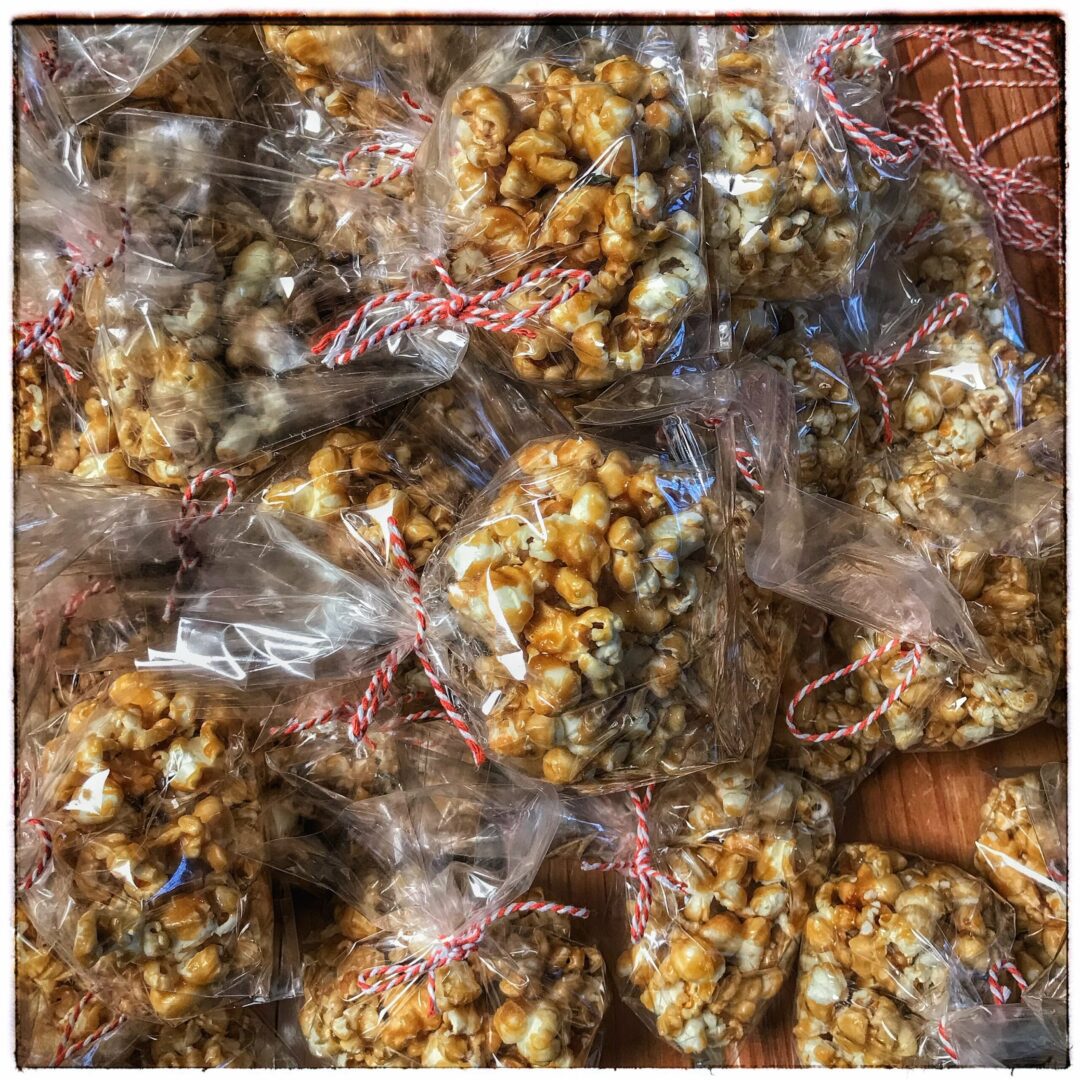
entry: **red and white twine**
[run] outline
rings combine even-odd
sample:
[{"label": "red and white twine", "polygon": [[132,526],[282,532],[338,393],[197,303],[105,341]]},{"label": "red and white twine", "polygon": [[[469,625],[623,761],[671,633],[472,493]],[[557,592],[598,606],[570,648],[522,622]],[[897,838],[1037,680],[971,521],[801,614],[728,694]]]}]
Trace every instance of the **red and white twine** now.
[{"label": "red and white twine", "polygon": [[436,988],[436,974],[439,969],[451,963],[464,961],[479,948],[485,933],[495,922],[513,915],[527,913],[550,913],[586,919],[590,914],[587,908],[542,901],[519,901],[502,906],[471,924],[459,933],[440,937],[424,956],[412,962],[373,966],[358,973],[357,984],[362,995],[381,994],[425,976],[428,982],[429,1016],[437,1011]]},{"label": "red and white twine", "polygon": [[[322,336],[312,347],[313,355],[320,356],[326,353],[323,363],[330,368],[344,366],[390,338],[412,329],[437,322],[465,324],[487,330],[532,338],[536,334],[524,325],[530,320],[539,318],[570,299],[590,283],[592,276],[588,271],[577,269],[537,268],[496,289],[470,295],[459,291],[439,259],[433,257],[432,266],[450,296],[442,296],[419,290],[407,289],[379,295],[363,303],[350,318]],[[570,283],[561,292],[544,301],[538,301],[519,311],[499,311],[491,307],[523,290],[547,281],[564,281]],[[367,317],[382,307],[416,303],[417,309],[372,333],[367,331]]]},{"label": "red and white twine", "polygon": [[[898,30],[897,39],[925,43],[898,72],[909,76],[924,66],[944,60],[949,80],[929,101],[897,97],[888,103],[892,125],[923,146],[936,164],[949,166],[975,182],[985,193],[1004,247],[1047,257],[1062,266],[1064,254],[1060,224],[1064,207],[1057,184],[1039,178],[1037,170],[1062,168],[1059,153],[1029,155],[1013,164],[991,164],[986,156],[1017,131],[1054,112],[1061,105],[1061,80],[1052,29],[1020,23],[981,24],[920,24]],[[979,141],[972,135],[964,107],[965,94],[990,88],[1045,92],[1045,100]],[[1037,301],[1017,285],[1015,290],[1041,313],[1060,319],[1063,312]],[[1050,221],[1032,211],[1032,201]]]},{"label": "red and white twine", "polygon": [[34,865],[20,883],[20,888],[24,891],[28,891],[42,878],[52,859],[53,845],[51,833],[45,825],[38,817],[27,818],[25,823],[34,829],[41,842],[41,848],[37,859]]},{"label": "red and white twine", "polygon": [[[176,576],[167,598],[163,619],[169,623],[175,614],[177,605],[177,593],[186,575],[200,563],[201,555],[191,536],[201,524],[223,513],[232,503],[237,493],[236,480],[229,471],[217,467],[212,467],[203,470],[189,481],[182,495],[180,517],[171,529],[170,537],[179,550],[179,565]],[[202,511],[196,497],[203,485],[211,479],[220,479],[226,486],[225,493],[217,504],[208,511]]]},{"label": "red and white twine", "polygon": [[115,589],[115,583],[103,578],[94,581],[87,587],[77,592],[68,599],[61,614],[66,621],[72,619],[87,601],[94,596],[103,593],[112,593]]},{"label": "red and white twine", "polygon": [[121,206],[122,225],[119,239],[113,252],[96,264],[76,260],[65,276],[57,296],[47,313],[41,319],[22,321],[18,327],[21,336],[14,348],[15,362],[25,360],[40,348],[59,367],[68,382],[73,383],[83,375],[64,361],[58,334],[73,318],[73,305],[78,286],[83,279],[98,271],[107,271],[122,257],[130,240],[131,222],[125,207]]},{"label": "red and white twine", "polygon": [[689,888],[678,879],[657,869],[652,863],[650,834],[647,815],[654,793],[655,785],[649,785],[640,796],[636,791],[629,794],[636,818],[634,855],[629,859],[606,862],[582,862],[582,869],[588,871],[618,871],[637,883],[637,895],[630,915],[631,941],[636,944],[644,935],[651,907],[653,882],[656,882],[679,893],[688,894]]},{"label": "red and white twine", "polygon": [[902,679],[876,707],[858,722],[825,732],[817,733],[801,731],[796,723],[795,715],[798,705],[819,689],[842,678],[849,676],[863,667],[901,648],[901,639],[894,638],[855,661],[843,667],[816,679],[802,687],[789,702],[785,715],[785,723],[790,733],[799,741],[817,744],[855,736],[866,730],[892,707],[910,686],[921,665],[924,653],[922,645],[916,644],[896,659],[910,658],[910,664]]},{"label": "red and white twine", "polygon": [[1022,974],[1015,964],[1010,961],[995,961],[989,968],[987,979],[988,987],[996,1004],[1003,1005],[1008,1001],[1011,995],[1010,989],[1002,983],[1000,976],[1002,971],[1010,975],[1021,992],[1028,990],[1028,985]]},{"label": "red and white twine", "polygon": [[414,655],[426,675],[441,709],[411,713],[401,718],[401,723],[431,719],[444,719],[456,729],[471,752],[475,765],[481,765],[487,760],[484,751],[472,734],[430,659],[426,639],[428,621],[422,598],[420,583],[396,518],[390,514],[386,524],[392,559],[405,581],[415,616],[417,629],[415,637],[409,645],[392,650],[375,671],[359,703],[342,703],[305,720],[293,719],[271,734],[284,737],[331,721],[349,718],[350,737],[355,741],[366,741],[369,727],[391,691],[392,682],[402,662],[410,655]]},{"label": "red and white twine", "polygon": [[940,1043],[948,1056],[955,1063],[959,1063],[959,1055],[948,1033],[943,1019],[938,1021],[937,1032]]},{"label": "red and white twine", "polygon": [[954,292],[938,302],[916,330],[896,349],[886,354],[855,353],[848,358],[848,363],[861,369],[875,388],[882,410],[884,442],[890,446],[893,439],[891,406],[881,373],[897,364],[922,343],[951,324],[965,314],[972,304],[967,294]]},{"label": "red and white twine", "polygon": [[51,1067],[58,1067],[72,1057],[84,1053],[97,1043],[119,1028],[127,1020],[123,1014],[119,1014],[109,1021],[75,1042],[70,1042],[74,1029],[83,1010],[96,999],[96,995],[89,990],[75,1005],[63,1026],[62,1035],[51,1063]]},{"label": "red and white twine", "polygon": [[[374,142],[354,149],[343,156],[338,163],[339,174],[348,186],[357,189],[373,189],[413,173],[418,147],[409,143],[405,144]],[[348,166],[359,155],[396,159],[397,163],[388,173],[363,180],[351,179],[348,174]],[[402,92],[401,97],[402,102],[419,120],[429,125],[434,123],[433,117],[407,92]]]},{"label": "red and white twine", "polygon": [[[812,78],[843,129],[848,141],[873,161],[899,165],[909,164],[918,154],[918,145],[909,137],[882,129],[858,116],[845,107],[836,93],[832,63],[833,57],[844,51],[874,40],[878,32],[877,24],[847,24],[837,28],[819,40],[806,59],[812,70]],[[883,59],[878,66],[885,65]]]}]

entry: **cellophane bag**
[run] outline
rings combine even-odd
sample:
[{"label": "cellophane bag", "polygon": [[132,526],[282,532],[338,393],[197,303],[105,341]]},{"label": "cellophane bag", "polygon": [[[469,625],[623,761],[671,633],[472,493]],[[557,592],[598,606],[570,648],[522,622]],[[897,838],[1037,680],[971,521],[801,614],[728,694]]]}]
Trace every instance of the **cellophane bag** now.
[{"label": "cellophane bag", "polygon": [[919,1067],[947,1064],[951,1059],[942,1041],[951,1014],[990,999],[986,980],[993,966],[1007,961],[1013,935],[1013,911],[979,879],[954,866],[884,849],[872,844],[841,845],[835,865],[814,896],[800,955],[794,1033],[799,1063],[813,1067]]},{"label": "cellophane bag", "polygon": [[307,100],[337,126],[344,129],[365,129],[388,122],[411,122],[416,144],[425,136],[446,90],[461,71],[478,53],[503,41],[512,41],[525,28],[517,26],[499,27],[460,23],[401,23],[326,24],[262,23],[257,30],[268,57],[284,71]]},{"label": "cellophane bag", "polygon": [[746,575],[745,544],[763,492],[771,485],[790,482],[798,471],[795,410],[789,383],[762,361],[744,359],[730,365],[716,356],[687,364],[665,364],[635,380],[611,386],[577,409],[580,422],[614,434],[643,427],[643,439],[667,445],[669,424],[678,432],[681,418],[694,424],[702,444],[715,448],[719,470],[733,487],[731,527],[727,536],[733,601],[730,644],[725,661],[731,685],[739,688],[714,706],[731,719],[738,713],[743,747],[734,757],[761,756],[766,749],[781,676],[786,666],[800,618],[797,603],[759,586]]},{"label": "cellophane bag", "polygon": [[20,1068],[37,1068],[65,1064],[108,1065],[123,1061],[136,1033],[136,1025],[120,1020],[107,1002],[88,992],[68,963],[41,942],[23,906],[17,902],[15,910],[15,945],[16,1061]]},{"label": "cellophane bag", "polygon": [[448,91],[431,136],[421,149],[419,175],[423,200],[445,212],[431,246],[446,253],[451,277],[467,294],[511,284],[510,308],[529,315],[520,335],[505,333],[492,336],[505,366],[519,378],[578,393],[675,357],[693,355],[707,335],[707,274],[701,248],[700,173],[696,143],[676,43],[663,27],[620,27],[548,46],[527,34],[516,48],[501,47],[484,56]]},{"label": "cellophane bag", "polygon": [[[721,767],[676,780],[660,788],[647,814],[652,824],[652,866],[670,879],[653,881],[648,903],[640,910],[639,882],[630,879],[623,908],[634,931],[629,945],[618,959],[616,970],[623,999],[665,1043],[703,1065],[723,1065],[779,995],[794,964],[814,892],[823,881],[832,859],[836,836],[830,800],[821,789],[797,774],[765,767],[757,775],[751,762]],[[632,859],[635,829],[632,815],[617,857]]]},{"label": "cellophane bag", "polygon": [[37,827],[19,826],[20,867],[46,861],[25,892],[26,911],[40,937],[68,963],[87,987],[126,1017],[181,1021],[228,1002],[242,1004],[268,995],[273,967],[273,919],[269,881],[260,864],[262,832],[256,765],[246,747],[244,705],[214,692],[130,670],[115,677],[97,694],[70,707],[57,734],[30,757],[31,789],[23,808],[51,837],[44,857]]},{"label": "cellophane bag", "polygon": [[54,79],[76,122],[81,122],[120,102],[153,75],[181,55],[203,30],[202,25],[168,22],[111,23],[95,21],[57,25],[50,35],[54,42],[52,60],[55,67]]},{"label": "cellophane bag", "polygon": [[797,313],[792,321],[794,325],[768,342],[756,355],[782,375],[794,387],[799,456],[798,482],[804,489],[839,498],[844,495],[861,452],[860,406],[835,337],[808,313]]},{"label": "cellophane bag", "polygon": [[449,686],[465,703],[475,732],[496,757],[515,770],[561,785],[622,786],[676,774],[720,760],[745,743],[739,722],[727,726],[710,705],[724,677],[727,621],[731,614],[725,528],[730,520],[730,477],[705,456],[659,455],[582,435],[550,437],[527,444],[504,465],[428,562],[422,582],[434,651]]},{"label": "cellophane bag", "polygon": [[871,26],[837,28],[818,25],[700,25],[691,29],[690,64],[698,91],[696,122],[701,146],[706,212],[706,245],[714,290],[735,295],[788,301],[851,293],[859,270],[883,239],[914,172],[914,147],[885,130],[881,70],[891,50],[887,32]]},{"label": "cellophane bag", "polygon": [[[208,465],[224,465],[249,473],[267,467],[274,448],[362,416],[443,381],[452,374],[464,350],[467,335],[449,327],[418,327],[393,336],[347,368],[340,361],[325,371],[316,340],[350,308],[353,294],[403,283],[411,227],[406,204],[375,189],[353,189],[341,177],[320,179],[316,173],[335,157],[326,144],[293,136],[276,136],[254,125],[125,110],[111,116],[98,149],[113,189],[124,196],[133,231],[122,274],[109,284],[95,358],[95,372],[115,415],[120,445],[132,465],[159,484],[180,487]],[[385,307],[355,330],[371,335],[392,321]]]},{"label": "cellophane bag", "polygon": [[891,237],[899,253],[899,260],[920,294],[939,297],[956,291],[967,295],[989,325],[1017,344],[1023,343],[1019,305],[997,233],[989,203],[975,182],[948,168],[923,168],[917,175]]},{"label": "cellophane bag", "polygon": [[538,893],[526,892],[555,832],[559,805],[550,788],[517,786],[491,772],[480,782],[470,770],[458,779],[369,799],[350,810],[349,825],[367,849],[367,889],[348,906],[342,906],[306,958],[300,1028],[313,1054],[338,1066],[566,1067],[587,1065],[608,998],[603,961],[597,949],[577,943],[567,911],[582,911],[544,902]]},{"label": "cellophane bag", "polygon": [[385,518],[394,513],[414,565],[422,569],[435,545],[450,529],[470,497],[483,487],[511,452],[533,438],[569,427],[546,401],[472,357],[479,346],[474,339],[466,362],[448,382],[416,397],[386,429],[374,417],[359,427],[339,428],[302,444],[268,475],[260,496],[262,505],[322,520],[342,518],[349,533],[381,555],[386,545]]},{"label": "cellophane bag", "polygon": [[921,297],[899,267],[885,260],[875,265],[874,284],[864,293],[830,312],[839,341],[848,357],[861,403],[864,434],[867,447],[925,445],[936,458],[965,469],[979,459],[994,443],[1018,429],[1022,421],[1024,373],[1036,359],[988,321],[966,292]]},{"label": "cellophane bag", "polygon": [[255,1009],[212,1009],[176,1025],[156,1025],[136,1045],[126,1064],[130,1067],[207,1069],[226,1068],[296,1068],[296,1061],[272,1028],[258,1016]]},{"label": "cellophane bag", "polygon": [[1037,981],[1047,969],[1067,964],[1066,936],[1067,930],[1066,766],[1052,763],[1016,775],[1002,775],[988,796],[982,810],[981,823],[974,850],[975,866],[1016,911],[1017,941],[1012,957],[1029,984]]}]

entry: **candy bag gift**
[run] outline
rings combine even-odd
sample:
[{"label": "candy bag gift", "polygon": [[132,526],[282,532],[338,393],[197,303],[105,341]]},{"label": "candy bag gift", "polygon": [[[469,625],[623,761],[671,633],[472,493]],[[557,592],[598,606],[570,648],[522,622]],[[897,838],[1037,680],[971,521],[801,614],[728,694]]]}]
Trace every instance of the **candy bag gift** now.
[{"label": "candy bag gift", "polygon": [[957,1054],[947,1035],[952,1013],[990,999],[989,982],[1007,961],[1013,935],[1012,910],[978,879],[949,864],[937,863],[864,843],[842,845],[835,866],[817,890],[806,926],[799,964],[794,1035],[799,1062],[814,1067],[911,1067],[946,1064]]},{"label": "candy bag gift", "polygon": [[1032,984],[1050,969],[1063,968],[1067,961],[1067,857],[1065,827],[1065,766],[1052,762],[1038,769],[1000,778],[983,805],[981,830],[975,842],[975,865],[1015,909],[1018,937],[1013,957],[1026,983]]},{"label": "candy bag gift", "polygon": [[585,910],[547,901],[526,891],[555,831],[559,808],[552,792],[540,786],[518,787],[492,773],[479,781],[467,765],[462,779],[367,800],[350,811],[349,827],[364,842],[372,872],[368,892],[352,908],[343,908],[308,958],[300,1026],[314,1054],[337,1065],[506,1066],[580,1066],[586,1064],[608,999],[602,959],[596,949],[575,942],[569,919],[586,915]]},{"label": "candy bag gift", "polygon": [[835,835],[830,801],[821,790],[798,775],[765,767],[755,779],[752,765],[741,764],[710,769],[631,796],[635,814],[614,837],[600,837],[593,850],[607,842],[623,845],[614,861],[600,867],[621,869],[629,881],[624,906],[629,920],[630,944],[616,963],[622,999],[667,1043],[700,1064],[723,1064],[757,1023],[781,990],[794,963],[813,893],[825,876],[832,857]]},{"label": "candy bag gift", "polygon": [[[250,474],[269,465],[273,451],[299,438],[332,428],[444,381],[455,369],[466,344],[465,334],[452,328],[414,326],[383,337],[393,319],[387,306],[348,328],[368,335],[370,351],[353,346],[349,371],[340,356],[324,357],[319,335],[329,344],[342,335],[324,332],[344,311],[352,294],[399,281],[409,259],[407,213],[402,201],[319,177],[312,156],[326,160],[326,146],[295,138],[275,137],[293,147],[293,158],[275,168],[250,159],[272,134],[251,125],[125,110],[112,116],[102,136],[100,152],[131,214],[133,234],[123,272],[103,302],[105,331],[99,336],[94,369],[115,414],[120,444],[130,462],[158,484],[180,487],[207,466],[223,464]],[[380,228],[403,241],[384,244],[384,258],[365,254]],[[348,256],[336,263],[325,256],[327,246]]]},{"label": "candy bag gift", "polygon": [[262,837],[256,772],[243,736],[243,712],[218,695],[135,672],[118,675],[100,693],[69,708],[59,733],[31,758],[32,789],[25,805],[30,820],[20,830],[26,910],[42,941],[69,963],[82,982],[118,1013],[137,1018],[179,1020],[204,1012],[208,1001],[245,1003],[266,996],[271,981],[273,932],[269,884],[258,862]]},{"label": "candy bag gift", "polygon": [[[447,253],[449,275],[466,293],[510,285],[510,306],[529,333],[515,340],[508,334],[493,338],[505,366],[520,378],[580,392],[671,358],[694,355],[707,328],[692,317],[707,312],[707,273],[701,254],[700,171],[677,48],[663,28],[619,27],[604,35],[543,47],[532,41],[484,56],[448,91],[431,137],[421,149],[420,188],[426,204],[445,212],[432,246]],[[534,284],[548,275],[572,282],[573,290],[556,298]]]},{"label": "candy bag gift", "polygon": [[724,543],[726,477],[717,477],[705,456],[663,457],[579,435],[541,439],[525,446],[502,468],[430,560],[421,583],[437,662],[453,692],[459,695],[480,738],[505,764],[554,783],[605,787],[641,782],[707,765],[739,738],[715,720],[708,703],[715,690],[694,664],[726,642],[727,572]]},{"label": "candy bag gift", "polygon": [[785,300],[801,300],[853,291],[858,270],[882,240],[913,170],[917,147],[885,129],[879,73],[889,49],[882,30],[876,26],[740,25],[697,26],[692,34],[690,64],[701,95],[697,121],[705,182],[706,242],[714,290],[741,296]]}]

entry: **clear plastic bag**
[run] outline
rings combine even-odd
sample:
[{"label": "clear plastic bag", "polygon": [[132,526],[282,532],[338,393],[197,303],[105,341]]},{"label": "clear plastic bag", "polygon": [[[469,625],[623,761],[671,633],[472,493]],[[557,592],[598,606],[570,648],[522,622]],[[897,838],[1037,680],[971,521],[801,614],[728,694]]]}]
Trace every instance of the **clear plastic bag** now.
[{"label": "clear plastic bag", "polygon": [[958,868],[865,844],[842,845],[834,868],[817,891],[805,928],[796,993],[795,1040],[799,1062],[808,1067],[914,1067],[948,1063],[950,1057],[941,1040],[950,1015],[957,1010],[972,1007],[988,996],[987,977],[993,966],[1006,962],[1013,935],[1012,911],[986,885]]},{"label": "clear plastic bag", "polygon": [[285,71],[298,90],[337,127],[365,129],[388,122],[413,122],[417,144],[426,133],[443,94],[465,63],[503,38],[516,36],[523,28],[514,26],[505,28],[465,24],[403,23],[327,24],[263,23],[257,28],[267,55]]},{"label": "clear plastic bag", "polygon": [[987,321],[965,292],[920,299],[899,267],[884,261],[866,295],[856,297],[843,306],[837,333],[848,355],[849,368],[862,375],[855,382],[861,397],[864,434],[868,447],[925,445],[935,457],[959,468],[968,468],[998,441],[1019,429],[1022,421],[1024,373],[1035,359]]},{"label": "clear plastic bag", "polygon": [[956,292],[967,294],[987,324],[1020,346],[1023,342],[1019,305],[997,233],[990,204],[973,182],[952,169],[922,168],[918,174],[891,236],[904,269],[921,294],[934,297]]},{"label": "clear plastic bag", "polygon": [[707,250],[714,289],[746,297],[797,300],[852,292],[858,269],[883,238],[914,169],[915,147],[885,129],[879,72],[889,47],[881,28],[873,26],[756,25],[741,28],[728,24],[694,26],[691,34],[694,75],[700,95],[698,126],[705,182]]},{"label": "clear plastic bag", "polygon": [[1053,763],[1015,775],[1001,776],[983,806],[980,830],[974,849],[975,865],[1015,910],[1018,939],[1012,957],[1029,985],[1044,975],[1050,980],[1067,962],[1067,849],[1065,827],[1065,765]]},{"label": "clear plastic bag", "polygon": [[[254,763],[245,748],[243,711],[221,698],[130,671],[117,677],[98,695],[70,707],[60,733],[42,748],[31,764],[33,787],[25,809],[51,837],[42,868],[29,871],[25,908],[42,939],[70,964],[81,980],[119,1013],[135,1018],[182,1020],[228,1001],[247,1002],[265,995],[272,979],[273,922],[269,883],[259,864],[262,830]],[[19,838],[23,865],[42,858],[40,834],[23,826]]]},{"label": "clear plastic bag", "polygon": [[[120,445],[132,465],[160,484],[180,487],[206,466],[220,464],[249,473],[266,467],[275,448],[359,417],[444,381],[455,371],[468,338],[457,328],[419,327],[395,334],[345,370],[339,357],[330,370],[321,370],[318,336],[340,316],[353,294],[399,281],[409,259],[408,212],[402,201],[315,176],[317,160],[327,161],[327,144],[275,136],[256,126],[127,110],[114,114],[102,135],[100,153],[112,171],[111,184],[125,197],[134,230],[121,277],[110,283],[95,360],[96,374],[115,414]],[[295,157],[274,167],[250,159],[266,141],[291,146]],[[393,321],[384,307],[355,329],[370,336]],[[321,256],[328,243],[352,254],[336,263]],[[367,249],[381,235],[382,256]]]},{"label": "clear plastic bag", "polygon": [[[529,288],[515,290],[512,305],[524,321],[525,335],[493,337],[505,366],[520,378],[579,393],[662,361],[699,352],[707,332],[707,276],[701,248],[700,174],[677,48],[662,28],[622,27],[546,49],[532,40],[485,55],[448,92],[430,139],[421,149],[421,193],[425,204],[445,212],[438,235],[432,236],[433,251],[446,250],[451,278],[466,292],[527,280]],[[554,297],[524,276],[545,271],[575,283],[573,294]]]},{"label": "clear plastic bag", "polygon": [[728,725],[710,705],[722,694],[730,601],[724,536],[730,517],[730,480],[703,457],[666,458],[580,435],[533,441],[501,469],[427,565],[422,584],[437,659],[451,688],[467,703],[475,731],[496,756],[511,767],[561,785],[624,786],[690,770],[742,752],[746,738],[737,721]]},{"label": "clear plastic bag", "polygon": [[401,791],[363,802],[350,811],[350,828],[367,846],[370,871],[366,895],[338,912],[305,961],[304,1000],[298,1021],[314,1055],[339,1066],[405,1065],[438,1066],[584,1066],[609,998],[600,952],[575,941],[568,916],[584,910],[547,902],[526,891],[554,833],[558,816],[557,801],[549,788],[508,784],[492,773],[481,783],[469,772],[457,781]]},{"label": "clear plastic bag", "polygon": [[296,1068],[296,1061],[275,1033],[252,1009],[211,1010],[175,1026],[156,1026],[136,1047],[128,1066],[147,1068],[184,1068],[201,1069],[226,1068]]},{"label": "clear plastic bag", "polygon": [[54,78],[76,122],[84,121],[121,101],[183,53],[202,32],[202,25],[164,22],[110,23],[94,22],[57,25],[55,29]]},{"label": "clear plastic bag", "polygon": [[106,1002],[87,991],[70,967],[51,950],[41,943],[23,907],[17,903],[15,911],[15,938],[16,1062],[20,1068],[40,1068],[64,1064],[107,1065],[122,1062],[135,1034],[135,1025],[117,1017]]},{"label": "clear plastic bag", "polygon": [[795,960],[813,894],[825,876],[832,858],[835,836],[830,802],[821,790],[794,774],[765,768],[755,778],[752,766],[744,764],[710,770],[664,785],[650,810],[654,846],[650,865],[670,880],[652,880],[646,904],[641,904],[642,883],[632,880],[625,904],[631,915],[632,945],[618,958],[617,971],[623,1000],[670,1046],[692,1056],[696,1064],[723,1064],[780,993]]}]

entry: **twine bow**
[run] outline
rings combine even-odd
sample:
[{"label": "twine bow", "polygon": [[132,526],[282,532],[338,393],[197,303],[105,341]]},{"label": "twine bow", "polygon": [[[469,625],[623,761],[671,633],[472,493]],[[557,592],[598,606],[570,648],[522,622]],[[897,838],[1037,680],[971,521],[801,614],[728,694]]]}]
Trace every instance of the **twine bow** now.
[{"label": "twine bow", "polygon": [[72,384],[82,378],[82,374],[64,360],[58,333],[74,318],[73,305],[78,286],[82,280],[99,270],[107,271],[123,256],[130,238],[131,222],[125,207],[121,206],[122,229],[114,252],[98,263],[89,263],[77,258],[70,244],[68,250],[75,260],[62,282],[59,293],[46,314],[40,319],[23,321],[17,326],[21,336],[14,348],[14,360],[18,362],[27,359],[39,348],[59,367],[68,383]]},{"label": "twine bow", "polygon": [[924,654],[923,646],[916,644],[897,659],[910,657],[911,662],[899,684],[869,713],[858,722],[822,733],[802,732],[795,722],[795,713],[799,704],[821,687],[845,677],[901,647],[901,639],[894,638],[855,661],[805,685],[796,693],[787,706],[785,722],[789,732],[800,742],[819,744],[855,736],[863,732],[887,712],[910,686],[921,665]]},{"label": "twine bow", "polygon": [[[349,318],[322,336],[312,347],[313,355],[324,356],[323,363],[330,368],[344,366],[390,338],[415,328],[438,322],[475,326],[481,329],[531,338],[536,334],[524,325],[564,303],[588,285],[593,276],[587,271],[579,269],[537,268],[496,289],[470,295],[459,291],[439,259],[432,258],[432,266],[449,295],[443,296],[413,289],[405,289],[376,296],[362,304]],[[545,281],[567,281],[569,286],[548,300],[536,302],[518,312],[499,311],[492,307],[525,289]],[[414,311],[373,332],[368,331],[367,317],[381,308],[404,304],[418,305]]]},{"label": "twine bow", "polygon": [[396,518],[391,514],[387,519],[387,531],[393,560],[405,581],[416,620],[417,633],[410,645],[392,650],[375,671],[360,701],[356,703],[344,702],[303,721],[295,718],[270,733],[275,736],[285,736],[310,729],[333,720],[349,718],[351,739],[366,742],[368,729],[380,707],[390,693],[392,682],[402,662],[410,655],[415,655],[425,673],[439,703],[441,709],[407,714],[402,722],[441,718],[447,720],[459,733],[471,752],[475,765],[481,765],[487,760],[484,751],[472,735],[464,719],[438,675],[428,654],[427,636],[427,617],[422,598],[420,583]]},{"label": "twine bow", "polygon": [[[373,189],[413,173],[418,147],[411,144],[400,144],[375,142],[351,150],[342,157],[338,163],[339,174],[345,184],[353,189]],[[353,160],[361,154],[369,156],[396,159],[397,163],[388,173],[365,180],[358,180],[348,177],[348,167]],[[406,107],[423,122],[430,125],[435,121],[408,92],[402,92],[401,99]]]},{"label": "twine bow", "polygon": [[587,908],[542,901],[519,901],[501,907],[471,924],[459,933],[440,937],[426,954],[413,962],[373,966],[358,973],[357,984],[362,995],[381,994],[422,977],[427,976],[430,1016],[437,1011],[436,988],[436,974],[439,969],[455,962],[464,961],[478,949],[487,930],[497,921],[519,913],[551,913],[585,919],[590,915]]},{"label": "twine bow", "polygon": [[925,340],[945,328],[965,314],[972,304],[967,294],[954,292],[938,302],[919,326],[898,348],[887,354],[856,353],[848,357],[848,363],[862,369],[875,389],[882,408],[883,429],[885,444],[891,446],[893,439],[892,414],[888,396],[881,374],[899,362]]},{"label": "twine bow", "polygon": [[[854,114],[842,104],[836,92],[833,58],[840,53],[875,39],[878,32],[877,24],[847,24],[837,28],[819,40],[806,59],[811,68],[812,78],[819,88],[823,97],[836,116],[848,140],[862,151],[871,161],[900,165],[913,161],[917,154],[917,144],[909,138],[884,130]],[[885,66],[884,59],[877,66]]]},{"label": "twine bow", "polygon": [[629,796],[635,812],[636,819],[634,855],[629,859],[603,863],[583,862],[582,869],[588,871],[619,871],[637,884],[637,895],[630,914],[631,942],[637,944],[644,935],[652,900],[652,889],[655,882],[682,894],[689,894],[689,888],[678,879],[657,869],[652,863],[650,834],[647,815],[654,793],[655,785],[648,785],[640,795],[632,791]]},{"label": "twine bow", "polygon": [[[186,575],[201,562],[201,554],[193,541],[193,533],[203,523],[223,513],[232,503],[237,493],[237,484],[232,474],[222,468],[212,467],[203,470],[189,481],[182,495],[180,517],[172,527],[170,537],[178,548],[180,564],[166,600],[164,622],[170,622],[175,614],[177,603],[177,593]],[[222,479],[226,486],[226,492],[218,503],[208,511],[202,511],[196,497],[198,492],[207,481],[214,478]]]}]

